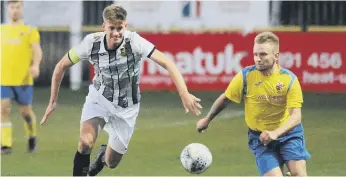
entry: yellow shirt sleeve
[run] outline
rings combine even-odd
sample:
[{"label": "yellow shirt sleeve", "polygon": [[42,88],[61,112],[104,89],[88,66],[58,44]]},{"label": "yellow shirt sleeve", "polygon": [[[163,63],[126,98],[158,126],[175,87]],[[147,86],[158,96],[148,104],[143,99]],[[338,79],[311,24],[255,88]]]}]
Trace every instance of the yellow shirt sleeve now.
[{"label": "yellow shirt sleeve", "polygon": [[228,99],[237,103],[240,103],[243,95],[243,85],[242,74],[240,71],[233,79],[228,86],[225,92],[225,95]]},{"label": "yellow shirt sleeve", "polygon": [[40,35],[37,28],[32,28],[30,32],[29,41],[30,44],[37,43],[41,42],[40,41]]},{"label": "yellow shirt sleeve", "polygon": [[293,83],[287,94],[287,108],[301,108],[302,106],[303,100],[303,96],[301,87],[298,79],[296,78],[293,82]]}]

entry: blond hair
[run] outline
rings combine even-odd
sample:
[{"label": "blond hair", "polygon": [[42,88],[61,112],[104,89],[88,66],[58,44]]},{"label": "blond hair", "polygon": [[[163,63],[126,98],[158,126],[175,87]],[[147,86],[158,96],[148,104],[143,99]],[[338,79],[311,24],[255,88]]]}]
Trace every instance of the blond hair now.
[{"label": "blond hair", "polygon": [[121,6],[117,4],[112,4],[108,6],[103,10],[103,17],[104,21],[108,20],[110,21],[114,21],[118,20],[125,21],[127,16],[127,13],[125,9]]},{"label": "blond hair", "polygon": [[277,51],[276,52],[280,51],[279,50],[279,37],[273,33],[271,32],[261,32],[263,33],[259,33],[255,38],[255,43],[262,44],[266,43],[270,43],[274,45],[274,47]]},{"label": "blond hair", "polygon": [[23,0],[8,0],[7,3],[8,4],[16,3],[20,3],[23,4]]}]

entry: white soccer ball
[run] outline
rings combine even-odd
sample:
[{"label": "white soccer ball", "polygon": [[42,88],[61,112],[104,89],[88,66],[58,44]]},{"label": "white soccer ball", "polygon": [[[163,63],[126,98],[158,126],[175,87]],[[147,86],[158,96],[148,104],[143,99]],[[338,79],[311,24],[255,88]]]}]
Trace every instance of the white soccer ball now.
[{"label": "white soccer ball", "polygon": [[185,147],[181,153],[180,158],[182,164],[185,170],[192,174],[200,174],[204,172],[209,168],[212,163],[212,155],[210,151],[205,145],[198,143],[191,143]]}]

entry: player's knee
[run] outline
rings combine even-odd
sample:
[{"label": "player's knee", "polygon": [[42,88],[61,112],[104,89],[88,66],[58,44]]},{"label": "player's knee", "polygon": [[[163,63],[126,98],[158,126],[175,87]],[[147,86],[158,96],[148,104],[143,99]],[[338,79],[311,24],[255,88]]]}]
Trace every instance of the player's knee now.
[{"label": "player's knee", "polygon": [[113,169],[117,167],[122,159],[122,156],[124,155],[114,152],[113,150],[113,153],[109,154],[106,151],[105,161],[106,165],[110,168]]},{"label": "player's knee", "polygon": [[120,160],[106,160],[105,162],[108,167],[112,169],[116,168],[120,162]]},{"label": "player's knee", "polygon": [[291,161],[288,163],[290,172],[291,174],[291,176],[307,176],[306,165],[306,161],[304,160],[301,160],[297,161]]},{"label": "player's knee", "polygon": [[27,121],[32,120],[36,117],[35,116],[31,108],[30,107],[26,107],[24,108],[20,108],[20,113],[23,118]]},{"label": "player's knee", "polygon": [[11,106],[6,104],[2,104],[1,107],[1,119],[2,121],[7,119],[9,114],[10,114],[11,110]]},{"label": "player's knee", "polygon": [[290,172],[291,176],[303,177],[307,176],[307,175],[306,171],[300,170],[296,170],[298,171],[294,171]]},{"label": "player's knee", "polygon": [[91,152],[91,150],[94,144],[93,138],[91,137],[89,136],[91,135],[86,134],[88,135],[81,135],[80,138],[79,142],[79,146],[78,150],[79,149],[81,153],[86,153]]}]

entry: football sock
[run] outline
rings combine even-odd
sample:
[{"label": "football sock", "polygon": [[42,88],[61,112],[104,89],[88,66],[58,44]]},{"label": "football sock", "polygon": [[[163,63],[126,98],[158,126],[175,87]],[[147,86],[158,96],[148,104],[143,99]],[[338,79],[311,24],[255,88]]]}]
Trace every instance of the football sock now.
[{"label": "football sock", "polygon": [[89,170],[90,160],[90,154],[81,154],[81,153],[77,151],[74,158],[73,176],[87,176]]},{"label": "football sock", "polygon": [[34,137],[36,137],[37,132],[36,123],[36,118],[34,117],[30,118],[32,117],[27,116],[25,117],[24,118],[25,121],[24,126],[25,133],[29,138]]},{"label": "football sock", "polygon": [[101,162],[102,162],[104,166],[108,167],[105,161],[105,154],[103,154],[101,158]]},{"label": "football sock", "polygon": [[12,147],[12,123],[10,122],[1,122],[1,146]]}]

